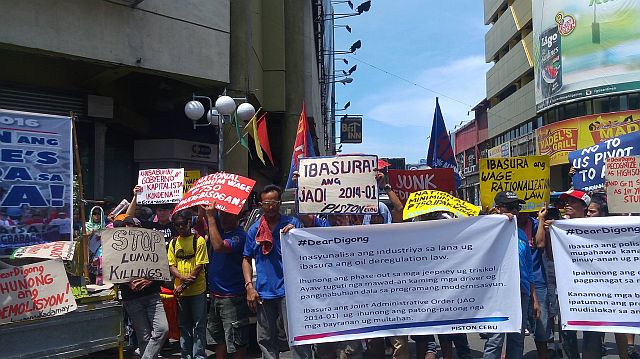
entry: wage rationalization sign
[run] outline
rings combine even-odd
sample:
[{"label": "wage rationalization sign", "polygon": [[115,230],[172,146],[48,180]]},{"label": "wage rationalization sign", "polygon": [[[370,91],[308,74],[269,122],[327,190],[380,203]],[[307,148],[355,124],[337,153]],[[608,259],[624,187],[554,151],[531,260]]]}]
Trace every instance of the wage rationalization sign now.
[{"label": "wage rationalization sign", "polygon": [[290,344],[296,345],[398,335],[482,332],[514,332],[520,330],[521,318],[517,239],[515,222],[503,216],[496,215],[458,219],[368,226],[295,229],[282,236],[283,259],[288,312],[290,317],[296,316],[299,320],[289,322]]}]

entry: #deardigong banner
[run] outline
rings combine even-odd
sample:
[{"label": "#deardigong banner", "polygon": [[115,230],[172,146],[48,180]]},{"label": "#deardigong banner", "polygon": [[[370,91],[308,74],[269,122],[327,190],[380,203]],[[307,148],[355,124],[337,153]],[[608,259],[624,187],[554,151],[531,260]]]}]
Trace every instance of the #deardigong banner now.
[{"label": "#deardigong banner", "polygon": [[516,223],[500,215],[381,225],[294,229],[282,237],[283,264],[289,317],[299,319],[288,322],[290,344],[296,345],[401,335],[415,335],[480,332],[518,332],[521,325],[519,271]]},{"label": "#deardigong banner", "polygon": [[554,105],[602,95],[635,91],[640,89],[640,21],[640,1],[632,0],[599,1],[587,0],[541,0],[533,2],[533,36],[535,71],[535,94],[537,111],[541,111]]},{"label": "#deardigong banner", "polygon": [[601,332],[630,333],[640,334],[640,294],[637,289],[640,278],[640,217],[599,217],[554,221],[551,227],[551,236],[556,273],[564,273],[556,277],[558,296],[562,320],[561,327],[568,330],[580,330]]},{"label": "#deardigong banner", "polygon": [[[5,213],[10,220],[0,224],[0,248],[13,248],[64,239],[70,239],[72,224],[73,183],[71,118],[66,117],[4,110],[0,110],[0,212]],[[45,224],[46,219],[52,220]]]}]

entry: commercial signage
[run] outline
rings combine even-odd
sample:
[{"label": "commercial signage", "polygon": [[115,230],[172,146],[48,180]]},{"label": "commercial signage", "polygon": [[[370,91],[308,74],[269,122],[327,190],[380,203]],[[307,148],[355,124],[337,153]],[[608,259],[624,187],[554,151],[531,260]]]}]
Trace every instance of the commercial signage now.
[{"label": "commercial signage", "polygon": [[637,19],[640,13],[640,2],[633,0],[599,1],[587,0],[547,0],[533,2],[533,50],[535,66],[535,94],[537,111],[541,111],[555,105],[608,94],[636,91],[640,88],[640,32]]},{"label": "commercial signage", "polygon": [[568,164],[568,154],[576,150],[590,147],[609,139],[631,133],[640,131],[640,111],[636,110],[585,116],[570,119],[553,123],[536,129],[537,145],[537,154],[550,156],[550,165]]},{"label": "commercial signage", "polygon": [[358,116],[356,117],[344,116],[341,118],[340,133],[340,143],[362,143],[362,117]]},{"label": "commercial signage", "polygon": [[511,156],[510,149],[510,141],[508,141],[504,143],[493,147],[489,149],[488,150],[487,156],[490,158],[504,158],[509,157]]}]

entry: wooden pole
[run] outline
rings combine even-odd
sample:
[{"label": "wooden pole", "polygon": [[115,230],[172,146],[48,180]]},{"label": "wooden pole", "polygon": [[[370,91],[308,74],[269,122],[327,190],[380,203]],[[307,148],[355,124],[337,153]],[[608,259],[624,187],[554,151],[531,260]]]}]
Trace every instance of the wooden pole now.
[{"label": "wooden pole", "polygon": [[88,264],[89,253],[88,246],[88,237],[85,224],[86,220],[83,185],[82,170],[80,160],[76,129],[77,117],[74,112],[70,112],[70,116],[72,120],[72,129],[74,157],[74,171],[76,172],[78,184],[78,197],[80,209],[81,231],[82,258],[81,260],[83,268],[83,275],[87,283],[89,279]]}]

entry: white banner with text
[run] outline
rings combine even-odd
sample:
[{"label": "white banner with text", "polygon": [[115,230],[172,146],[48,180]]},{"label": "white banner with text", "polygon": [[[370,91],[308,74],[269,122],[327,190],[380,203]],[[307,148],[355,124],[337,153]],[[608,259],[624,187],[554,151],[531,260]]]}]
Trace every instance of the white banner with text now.
[{"label": "white banner with text", "polygon": [[514,332],[520,330],[521,321],[518,255],[516,225],[504,216],[494,215],[459,219],[380,225],[295,229],[282,237],[285,282],[289,319],[289,344],[296,345],[399,335],[407,335],[482,332]]}]

